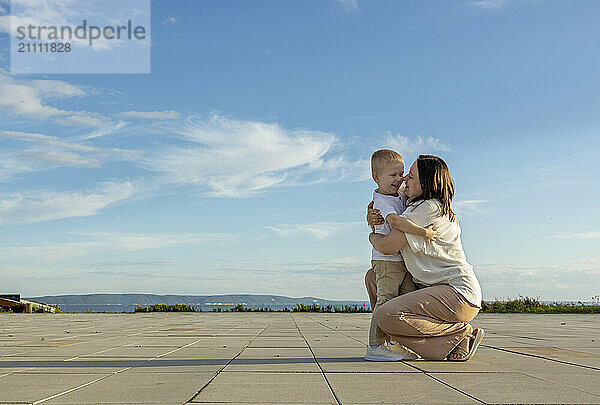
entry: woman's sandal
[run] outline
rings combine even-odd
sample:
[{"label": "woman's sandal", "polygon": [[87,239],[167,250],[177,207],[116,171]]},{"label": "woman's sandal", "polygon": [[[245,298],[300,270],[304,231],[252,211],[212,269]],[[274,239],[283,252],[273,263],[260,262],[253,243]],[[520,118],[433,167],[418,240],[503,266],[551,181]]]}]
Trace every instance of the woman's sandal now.
[{"label": "woman's sandal", "polygon": [[468,353],[463,356],[459,358],[451,358],[450,355],[454,353],[454,349],[447,358],[447,360],[452,361],[466,361],[471,359],[474,355],[484,336],[484,331],[481,327],[473,330],[471,334],[464,338],[466,339],[471,338],[471,344]]}]

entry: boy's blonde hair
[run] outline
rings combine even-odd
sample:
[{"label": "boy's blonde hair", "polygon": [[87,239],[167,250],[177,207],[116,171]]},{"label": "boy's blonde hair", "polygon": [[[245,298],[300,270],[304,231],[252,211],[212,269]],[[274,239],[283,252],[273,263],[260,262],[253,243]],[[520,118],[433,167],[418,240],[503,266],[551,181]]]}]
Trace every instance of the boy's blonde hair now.
[{"label": "boy's blonde hair", "polygon": [[386,149],[382,149],[374,152],[371,157],[371,169],[373,174],[377,173],[381,173],[384,168],[390,164],[404,163],[402,156],[398,153],[392,150]]}]

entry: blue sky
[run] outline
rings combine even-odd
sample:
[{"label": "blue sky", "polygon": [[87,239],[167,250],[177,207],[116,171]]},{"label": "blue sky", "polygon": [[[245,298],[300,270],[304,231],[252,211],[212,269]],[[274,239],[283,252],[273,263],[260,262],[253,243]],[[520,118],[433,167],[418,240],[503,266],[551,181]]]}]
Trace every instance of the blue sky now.
[{"label": "blue sky", "polygon": [[600,3],[532,0],[430,1],[206,1],[152,2],[152,74],[73,74],[31,75],[10,74],[7,1],[0,2],[0,290],[30,295],[81,293],[135,293],[192,294],[259,293],[343,299],[366,299],[362,279],[371,259],[364,214],[374,186],[369,177],[368,157],[377,148],[392,147],[402,154],[409,165],[420,152],[440,155],[447,161],[456,185],[455,207],[459,213],[464,248],[481,282],[485,300],[525,295],[549,299],[589,300],[600,292],[600,227],[597,152],[600,146],[600,52],[598,48]]}]

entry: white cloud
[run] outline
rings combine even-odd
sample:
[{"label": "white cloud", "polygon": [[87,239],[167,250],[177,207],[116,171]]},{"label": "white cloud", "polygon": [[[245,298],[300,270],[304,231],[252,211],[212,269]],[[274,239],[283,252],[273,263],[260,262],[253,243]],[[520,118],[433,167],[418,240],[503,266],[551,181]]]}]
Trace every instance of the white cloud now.
[{"label": "white cloud", "polygon": [[235,239],[236,235],[225,233],[204,233],[200,234],[196,233],[160,234],[138,234],[126,233],[104,232],[97,232],[93,233],[77,232],[76,234],[92,238],[101,241],[104,246],[123,251],[135,251],[160,248],[177,245],[190,244],[194,245],[215,242],[230,241]]},{"label": "white cloud", "polygon": [[158,266],[173,265],[181,262],[169,260],[129,260],[127,261],[108,261],[92,263],[86,266],[93,268],[112,267],[125,267],[148,266]]},{"label": "white cloud", "polygon": [[461,215],[471,213],[482,213],[486,212],[483,206],[489,202],[488,200],[461,200],[457,201],[452,202],[453,209],[455,213]]},{"label": "white cloud", "polygon": [[99,114],[95,113],[76,112],[71,115],[68,115],[64,117],[58,118],[55,121],[60,124],[65,125],[85,126],[96,127],[101,126],[106,124],[106,119]]},{"label": "white cloud", "polygon": [[364,226],[364,224],[360,222],[316,222],[314,223],[298,224],[294,225],[282,224],[277,224],[277,226],[265,226],[265,228],[275,232],[281,236],[288,237],[302,235],[307,235],[319,240],[325,239],[360,226]]},{"label": "white cloud", "polygon": [[480,9],[492,10],[496,10],[501,8],[505,6],[505,5],[509,3],[509,0],[477,0],[473,1],[470,1],[469,4],[472,7]]},{"label": "white cloud", "polygon": [[52,116],[65,114],[66,112],[43,104],[38,90],[28,85],[15,83],[4,80],[0,73],[0,109],[6,109],[15,114],[22,115],[33,116],[37,118],[46,118]]},{"label": "white cloud", "polygon": [[39,190],[0,195],[0,225],[34,223],[58,219],[95,215],[101,210],[115,203],[134,198],[138,191],[131,181],[102,183],[94,190],[60,192]]},{"label": "white cloud", "polygon": [[149,119],[155,119],[159,120],[168,119],[176,119],[181,117],[180,113],[174,110],[167,110],[165,111],[151,111],[147,112],[139,111],[133,111],[123,112],[119,115],[126,118]]},{"label": "white cloud", "polygon": [[69,125],[98,126],[105,123],[106,119],[100,114],[81,111],[71,111],[59,109],[48,105],[45,101],[82,96],[86,94],[83,89],[63,81],[53,80],[18,80],[0,70],[0,108],[18,116],[25,116],[40,119],[55,118],[58,123]]},{"label": "white cloud", "polygon": [[10,16],[7,14],[3,15],[0,15],[0,33],[9,33],[10,31]]},{"label": "white cloud", "polygon": [[[124,252],[133,252],[179,245],[202,245],[210,243],[236,240],[237,236],[232,234],[224,233],[202,233],[142,234],[107,232],[100,232],[92,233],[78,232],[73,234],[85,237],[92,240],[74,242],[52,243],[43,243],[26,246],[8,246],[0,247],[0,262],[9,263],[31,263],[41,265],[52,262],[64,262],[68,260],[83,257],[95,253]],[[163,262],[143,260],[132,262],[126,262],[132,265],[166,264]],[[100,265],[107,266],[124,265],[123,262],[107,262]],[[99,264],[95,264],[91,267],[99,267]]]},{"label": "white cloud", "polygon": [[225,118],[214,113],[209,119],[204,120],[191,117],[185,127],[173,130],[189,145],[164,147],[159,151],[152,151],[136,161],[143,167],[163,173],[162,182],[186,184],[200,187],[205,195],[223,197],[244,197],[275,186],[296,185],[304,181],[317,181],[321,172],[335,171],[337,175],[347,168],[350,172],[355,163],[333,156],[327,156],[337,139],[333,134],[302,129],[296,130],[286,130],[277,124],[252,121],[242,121]]},{"label": "white cloud", "polygon": [[78,154],[70,152],[36,152],[35,151],[22,153],[21,156],[28,160],[43,161],[61,166],[82,167],[99,167],[101,163],[97,160],[83,157]]},{"label": "white cloud", "polygon": [[124,121],[120,121],[113,125],[105,125],[98,129],[94,131],[90,134],[79,137],[78,139],[83,140],[87,140],[106,136],[114,133],[122,129],[125,125]]},{"label": "white cloud", "polygon": [[[8,138],[33,144],[33,148],[23,150],[24,148],[20,146],[11,150],[4,150],[4,160],[0,165],[0,175],[4,174],[1,178],[12,174],[43,170],[61,166],[82,167],[99,167],[107,161],[129,159],[138,155],[138,151],[113,148],[102,148],[71,140],[42,134],[16,131],[0,131],[0,138]],[[26,159],[27,165],[22,158]],[[6,164],[7,159],[10,164]]]},{"label": "white cloud", "polygon": [[[302,171],[298,173],[300,175],[312,173],[313,175],[311,180],[304,184],[347,181],[350,182],[363,181],[371,178],[370,163],[370,159],[359,159],[355,161],[351,161],[347,158],[343,156],[335,156],[325,159],[318,159],[312,162]],[[304,183],[298,182],[299,185]]]},{"label": "white cloud", "polygon": [[592,258],[550,265],[536,264],[492,263],[474,264],[474,269],[481,283],[484,299],[489,300],[495,299],[515,298],[519,296],[540,297],[540,299],[577,300],[584,299],[598,293],[597,287],[600,283],[600,263]]},{"label": "white cloud", "polygon": [[358,4],[358,0],[335,0],[335,3],[342,7],[345,11],[353,11],[357,10],[359,6]]},{"label": "white cloud", "polygon": [[166,16],[168,17],[164,20],[163,25],[175,25],[177,22],[177,18],[172,16]]},{"label": "white cloud", "polygon": [[9,12],[6,9],[1,6],[0,7],[0,14],[6,14]]},{"label": "white cloud", "polygon": [[397,135],[389,135],[386,139],[386,147],[395,150],[402,155],[409,154],[425,154],[437,152],[447,152],[451,150],[450,146],[440,139],[432,137],[426,137],[418,136],[412,139],[408,137]]},{"label": "white cloud", "polygon": [[31,80],[28,85],[39,93],[37,94],[43,95],[45,99],[59,99],[75,97],[85,96],[86,92],[81,88],[63,81],[49,80]]},{"label": "white cloud", "polygon": [[10,180],[14,175],[22,173],[30,172],[36,170],[17,156],[12,156],[4,152],[1,160],[0,158],[0,182],[6,182]]},{"label": "white cloud", "polygon": [[576,233],[560,235],[555,235],[554,238],[559,239],[568,239],[591,240],[600,239],[600,232],[596,231],[591,231],[593,232],[588,232]]},{"label": "white cloud", "polygon": [[[367,299],[364,287],[364,275],[371,264],[367,258],[343,257],[332,257],[327,259],[319,258],[289,262],[281,261],[224,260],[218,263],[215,270],[208,268],[208,274],[218,273],[222,281],[214,286],[210,292],[219,291],[227,292],[236,291],[258,294],[269,294],[269,291],[277,291],[281,294],[294,297],[305,296],[312,296],[330,299],[352,299],[363,300]],[[206,288],[204,282],[200,288]]]},{"label": "white cloud", "polygon": [[15,139],[23,141],[38,143],[50,146],[53,146],[61,148],[83,152],[92,152],[100,150],[92,146],[72,142],[56,137],[35,133],[31,133],[16,131],[0,131],[0,137],[3,137]]},{"label": "white cloud", "polygon": [[48,263],[62,262],[68,260],[81,257],[87,255],[94,249],[98,248],[99,244],[95,242],[73,242],[69,243],[47,243],[31,246],[12,246],[0,247],[0,261],[8,263],[31,263],[43,266]]},{"label": "white cloud", "polygon": [[370,261],[364,258],[348,257],[331,257],[333,258],[323,259],[288,261],[260,261],[262,262],[231,260],[223,260],[215,265],[220,271],[227,270],[235,272],[269,275],[278,274],[284,276],[292,274],[300,274],[308,276],[323,275],[334,276],[343,273],[351,273],[360,277],[364,275],[369,267]]}]

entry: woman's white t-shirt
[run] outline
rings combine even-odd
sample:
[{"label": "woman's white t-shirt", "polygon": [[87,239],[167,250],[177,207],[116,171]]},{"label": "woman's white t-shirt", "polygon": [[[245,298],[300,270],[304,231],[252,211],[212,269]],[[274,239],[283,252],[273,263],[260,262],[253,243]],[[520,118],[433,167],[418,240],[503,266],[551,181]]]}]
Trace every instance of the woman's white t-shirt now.
[{"label": "woman's white t-shirt", "polygon": [[433,224],[435,230],[439,231],[439,238],[426,245],[424,238],[410,234],[406,234],[408,245],[404,246],[401,250],[406,266],[416,282],[428,286],[439,284],[448,284],[452,286],[472,304],[480,308],[482,298],[481,289],[472,267],[466,260],[460,237],[461,231],[457,221],[451,222],[447,215],[441,216],[441,203],[436,199],[409,202],[405,211],[400,215],[423,227]]}]

